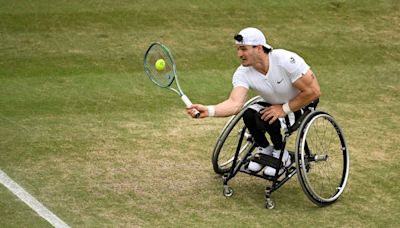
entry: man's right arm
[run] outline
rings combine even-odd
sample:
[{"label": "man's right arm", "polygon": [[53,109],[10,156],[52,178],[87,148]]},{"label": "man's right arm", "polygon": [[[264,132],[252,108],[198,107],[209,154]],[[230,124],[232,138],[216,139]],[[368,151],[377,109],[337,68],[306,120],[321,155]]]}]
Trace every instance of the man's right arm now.
[{"label": "man's right arm", "polygon": [[211,115],[209,114],[210,108],[215,110],[213,110],[214,114],[210,116],[222,117],[225,117],[233,115],[238,113],[242,108],[245,103],[247,95],[248,89],[246,88],[241,86],[237,86],[232,90],[230,95],[228,99],[216,105],[211,106],[207,106],[199,104],[196,104],[192,105],[192,107],[188,109],[187,113],[193,117],[194,117],[194,114],[193,109],[197,109],[200,113],[200,117],[203,118]]},{"label": "man's right arm", "polygon": [[214,106],[215,110],[215,116],[221,117],[225,117],[233,115],[239,113],[245,103],[247,95],[248,89],[239,85],[232,90],[230,95],[228,99]]}]

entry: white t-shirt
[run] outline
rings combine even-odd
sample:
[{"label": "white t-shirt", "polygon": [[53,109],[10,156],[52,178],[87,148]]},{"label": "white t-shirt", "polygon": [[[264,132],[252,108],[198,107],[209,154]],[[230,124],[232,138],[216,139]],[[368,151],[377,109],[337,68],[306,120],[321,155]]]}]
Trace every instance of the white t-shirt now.
[{"label": "white t-shirt", "polygon": [[239,66],[233,76],[232,82],[234,87],[241,86],[253,90],[267,102],[271,104],[284,104],[296,96],[300,91],[292,86],[292,84],[310,69],[306,62],[299,56],[295,53],[281,49],[274,49],[269,54],[269,68],[267,74],[265,75],[259,72],[253,67],[249,67]]}]

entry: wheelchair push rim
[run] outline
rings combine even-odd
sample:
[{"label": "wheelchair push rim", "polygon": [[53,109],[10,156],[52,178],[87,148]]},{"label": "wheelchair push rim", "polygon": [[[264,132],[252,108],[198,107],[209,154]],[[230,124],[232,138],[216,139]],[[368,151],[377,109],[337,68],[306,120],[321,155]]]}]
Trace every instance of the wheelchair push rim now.
[{"label": "wheelchair push rim", "polygon": [[[244,112],[249,105],[253,104],[262,99],[259,95],[246,102],[241,111],[236,115],[231,117],[224,127],[217,141],[212,154],[212,163],[215,174],[223,174],[227,173],[231,170],[235,154],[237,149],[237,145],[240,144],[241,146],[238,156],[240,160],[244,159],[244,158],[247,153],[252,147],[254,143],[251,138],[250,134],[246,128],[242,120],[242,116]],[[244,136],[241,142],[239,144],[240,136],[244,130]]]},{"label": "wheelchair push rim", "polygon": [[[212,157],[212,161],[214,172],[218,174],[222,174],[226,173],[230,171],[232,167],[235,153],[237,149],[237,145],[240,144],[241,146],[238,155],[238,159],[242,160],[247,153],[253,146],[253,142],[251,141],[251,137],[241,118],[241,115],[231,120],[232,124],[227,127],[220,138],[217,143]],[[239,142],[241,134],[245,134],[240,143]]]},{"label": "wheelchair push rim", "polygon": [[296,142],[296,151],[295,158],[297,165],[297,173],[300,184],[307,197],[315,204],[319,206],[326,206],[336,201],[343,192],[348,179],[349,169],[349,155],[347,146],[342,131],[332,116],[327,113],[319,111],[315,111],[308,115],[300,126]]}]

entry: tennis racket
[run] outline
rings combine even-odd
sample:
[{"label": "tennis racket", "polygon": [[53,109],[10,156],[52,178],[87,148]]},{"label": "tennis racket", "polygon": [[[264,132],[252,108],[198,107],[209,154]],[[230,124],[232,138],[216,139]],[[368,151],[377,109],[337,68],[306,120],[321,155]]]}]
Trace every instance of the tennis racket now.
[{"label": "tennis racket", "polygon": [[[176,71],[176,66],[171,53],[167,47],[159,42],[155,42],[150,45],[144,56],[144,69],[150,80],[160,87],[169,89],[178,94],[183,102],[184,102],[187,108],[191,107],[192,103],[188,97],[184,94],[180,86],[178,78]],[[200,113],[196,109],[195,117],[198,118],[200,117]],[[175,82],[176,86],[174,89],[173,82]]]}]

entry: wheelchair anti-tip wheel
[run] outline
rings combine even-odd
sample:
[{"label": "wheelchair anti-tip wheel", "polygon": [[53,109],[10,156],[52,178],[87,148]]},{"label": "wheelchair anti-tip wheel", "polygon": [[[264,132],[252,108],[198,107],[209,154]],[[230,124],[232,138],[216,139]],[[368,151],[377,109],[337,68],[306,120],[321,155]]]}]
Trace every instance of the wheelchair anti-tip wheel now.
[{"label": "wheelchair anti-tip wheel", "polygon": [[275,207],[275,201],[270,198],[267,198],[265,203],[265,207],[268,209],[274,209]]},{"label": "wheelchair anti-tip wheel", "polygon": [[230,197],[232,196],[234,192],[232,188],[228,186],[224,186],[223,193],[224,196],[226,197]]},{"label": "wheelchair anti-tip wheel", "polygon": [[318,206],[326,206],[336,201],[342,193],[346,185],[349,172],[349,154],[345,140],[342,131],[332,116],[325,112],[316,111],[309,114],[304,120],[299,128],[296,143],[296,150],[295,159],[298,167],[296,167],[299,181],[302,188],[309,199]]}]

